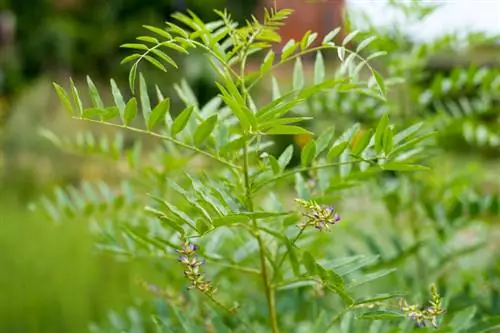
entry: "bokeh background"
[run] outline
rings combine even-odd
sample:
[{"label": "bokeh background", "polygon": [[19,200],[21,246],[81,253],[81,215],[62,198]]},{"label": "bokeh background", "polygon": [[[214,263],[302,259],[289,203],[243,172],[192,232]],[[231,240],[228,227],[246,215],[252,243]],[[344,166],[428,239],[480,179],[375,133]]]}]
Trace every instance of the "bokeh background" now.
[{"label": "bokeh background", "polygon": [[[63,82],[70,76],[81,83],[88,73],[98,84],[107,85],[111,77],[126,85],[128,67],[118,64],[127,51],[118,47],[142,33],[141,24],[160,25],[175,11],[190,9],[206,20],[214,19],[213,9],[229,8],[235,18],[242,22],[251,14],[258,13],[266,1],[241,0],[0,0],[0,332],[87,332],[89,323],[110,319],[110,311],[128,311],[129,318],[137,315],[128,306],[141,292],[137,287],[137,271],[156,273],[149,267],[143,267],[141,262],[120,262],[94,249],[92,236],[86,223],[50,224],[30,212],[31,203],[50,193],[55,185],[79,184],[83,181],[116,181],[119,177],[115,164],[98,158],[88,158],[63,152],[42,137],[40,129],[49,129],[61,135],[69,135],[83,130],[106,131],[70,119],[64,113],[51,85],[52,81]],[[436,105],[424,100],[446,92],[446,78],[436,83],[436,78],[450,75],[454,69],[477,71],[484,67],[492,77],[486,87],[480,85],[482,78],[478,75],[476,85],[454,93],[458,102],[462,96],[488,98],[486,114],[471,121],[473,128],[472,140],[464,129],[468,123],[464,121],[442,141],[449,151],[440,164],[444,171],[470,172],[480,178],[479,184],[493,195],[499,193],[500,155],[500,94],[493,87],[498,78],[500,59],[500,1],[435,1],[443,7],[424,20],[425,9],[411,9],[408,1],[296,1],[287,1],[286,5],[300,12],[282,31],[284,38],[300,38],[306,30],[311,29],[323,34],[339,25],[370,30],[382,36],[379,46],[393,56],[390,64],[378,64],[388,72],[400,62],[423,61],[420,65],[433,75],[415,79],[411,71],[394,73],[414,81],[410,88],[394,98],[399,101],[397,113],[411,115],[421,112],[436,113]],[[165,87],[186,78],[201,103],[208,101],[214,94],[212,75],[201,57],[195,54],[186,59],[182,71],[171,71],[167,76],[155,70],[146,73],[152,80]],[[373,121],[380,113],[380,106],[369,102],[363,105],[347,101],[324,118],[330,121]],[[411,50],[419,49],[416,45],[427,45],[420,58],[411,57]],[[300,138],[286,138],[296,143],[300,146]]]}]

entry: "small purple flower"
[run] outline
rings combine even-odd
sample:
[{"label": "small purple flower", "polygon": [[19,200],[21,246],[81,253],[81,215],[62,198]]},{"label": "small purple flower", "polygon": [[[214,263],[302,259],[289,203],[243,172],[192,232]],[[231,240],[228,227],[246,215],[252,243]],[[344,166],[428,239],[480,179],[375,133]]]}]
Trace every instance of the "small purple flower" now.
[{"label": "small purple flower", "polygon": [[185,255],[181,255],[178,259],[178,261],[184,264],[189,264],[189,262],[190,262],[188,257]]}]

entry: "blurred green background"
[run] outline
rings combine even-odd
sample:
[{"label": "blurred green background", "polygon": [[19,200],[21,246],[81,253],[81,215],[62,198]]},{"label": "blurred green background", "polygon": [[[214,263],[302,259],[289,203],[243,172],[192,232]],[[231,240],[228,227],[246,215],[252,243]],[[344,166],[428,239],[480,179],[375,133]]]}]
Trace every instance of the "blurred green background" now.
[{"label": "blurred green background", "polygon": [[[125,311],[141,294],[134,272],[141,271],[141,276],[155,277],[155,270],[139,261],[130,260],[121,262],[93,248],[94,237],[85,221],[78,219],[68,224],[50,224],[30,212],[31,202],[50,192],[54,185],[78,184],[82,181],[119,180],[120,173],[106,160],[80,157],[60,151],[39,135],[39,128],[48,128],[64,136],[84,129],[105,133],[103,129],[73,121],[62,112],[60,103],[52,89],[51,81],[65,82],[70,75],[78,82],[88,74],[104,86],[111,76],[126,85],[128,67],[118,65],[125,52],[118,45],[132,40],[142,33],[141,24],[160,25],[175,11],[190,8],[206,21],[214,18],[213,9],[228,7],[238,21],[242,21],[254,11],[257,0],[205,0],[0,0],[0,332],[87,332],[89,322],[108,321],[110,310]],[[379,64],[387,73],[409,79],[409,85],[396,91],[392,107],[401,119],[416,117],[429,118],[447,109],[453,117],[454,104],[438,103],[434,101],[460,100],[464,95],[471,100],[477,99],[485,112],[447,126],[447,136],[440,138],[442,145],[448,148],[448,154],[436,163],[435,179],[422,180],[423,187],[446,181],[439,178],[439,173],[450,175],[456,173],[474,174],[477,179],[470,187],[485,189],[493,196],[499,194],[500,100],[498,80],[500,54],[497,42],[480,34],[470,36],[467,52],[456,53],[451,46],[455,45],[454,34],[417,48],[409,38],[395,28],[381,31],[372,31],[379,37],[378,48],[389,52],[388,64]],[[184,61],[190,64],[182,70],[165,75],[153,70],[147,75],[160,85],[167,86],[185,77],[202,103],[210,99],[213,88],[210,71],[195,53]],[[338,112],[334,120],[342,125],[356,120],[368,124],[374,122],[386,107],[371,100],[347,96],[342,101],[334,100],[320,105],[327,111]],[[293,138],[288,138],[277,147],[285,147]],[[469,79],[460,77],[465,71],[471,73]],[[455,90],[445,87],[456,82]],[[435,192],[428,192],[430,202]],[[414,10],[413,15],[425,15]],[[478,74],[484,68],[487,74]]]}]

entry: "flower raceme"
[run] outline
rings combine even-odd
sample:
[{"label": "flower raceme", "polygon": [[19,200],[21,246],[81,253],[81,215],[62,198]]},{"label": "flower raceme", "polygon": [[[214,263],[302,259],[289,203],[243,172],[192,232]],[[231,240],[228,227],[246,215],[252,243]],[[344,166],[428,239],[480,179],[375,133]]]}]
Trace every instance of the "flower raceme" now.
[{"label": "flower raceme", "polygon": [[213,294],[215,292],[215,288],[211,285],[210,281],[206,281],[204,276],[201,271],[201,267],[204,263],[204,260],[200,259],[196,256],[196,251],[198,250],[198,246],[194,244],[189,242],[185,242],[180,250],[176,250],[179,256],[178,261],[185,266],[184,274],[187,279],[191,282],[191,286],[189,286],[189,289],[197,289],[203,293],[209,294]]},{"label": "flower raceme", "polygon": [[297,226],[302,230],[308,227],[313,227],[320,231],[330,231],[330,227],[334,225],[340,221],[340,216],[333,207],[320,205],[313,201],[307,201],[300,199],[296,199],[297,203],[307,211],[302,215],[307,219],[301,223]]}]

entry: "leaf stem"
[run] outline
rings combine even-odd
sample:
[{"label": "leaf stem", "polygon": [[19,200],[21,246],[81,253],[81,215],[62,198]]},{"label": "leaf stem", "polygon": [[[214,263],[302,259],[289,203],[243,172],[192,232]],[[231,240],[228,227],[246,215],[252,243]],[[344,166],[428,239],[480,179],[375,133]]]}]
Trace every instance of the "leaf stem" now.
[{"label": "leaf stem", "polygon": [[210,158],[220,163],[232,168],[241,169],[241,167],[228,161],[222,159],[216,156],[198,148],[194,146],[192,146],[168,136],[145,130],[124,125],[92,119],[76,117],[72,117],[75,119],[84,120],[89,122],[102,124],[118,128],[129,130],[134,132],[148,135],[168,141],[181,147],[192,151]]}]

